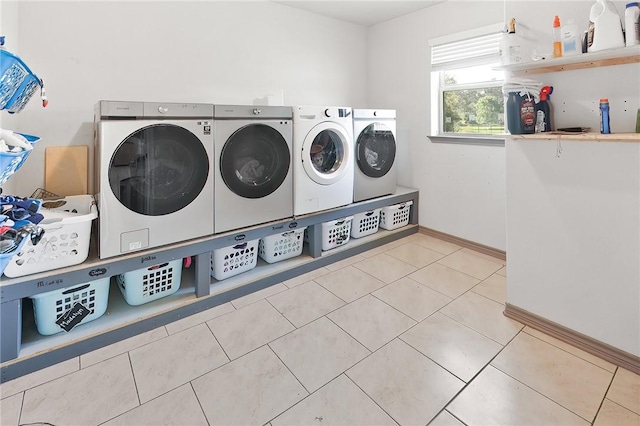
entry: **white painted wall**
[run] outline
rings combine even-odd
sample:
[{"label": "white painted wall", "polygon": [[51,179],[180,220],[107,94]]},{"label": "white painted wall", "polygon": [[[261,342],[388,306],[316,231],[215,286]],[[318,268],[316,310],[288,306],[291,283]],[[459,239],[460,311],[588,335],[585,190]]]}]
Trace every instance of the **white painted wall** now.
[{"label": "white painted wall", "polygon": [[428,39],[502,21],[503,11],[502,2],[446,2],[369,28],[368,42],[369,102],[371,107],[383,106],[397,109],[397,131],[400,184],[420,189],[420,211],[419,223],[423,226],[503,250],[505,246],[504,147],[494,146],[469,146],[432,143],[428,137],[431,128],[430,115],[430,54]]},{"label": "white painted wall", "polygon": [[[429,39],[495,23],[505,22],[511,16],[517,19],[517,32],[523,39],[523,53],[528,57],[534,49],[539,53],[551,52],[553,15],[558,14],[562,20],[573,18],[581,29],[586,29],[591,1],[539,1],[449,1],[369,28],[368,39],[368,102],[370,107],[397,108],[398,148],[400,184],[420,189],[420,212],[419,223],[423,226],[502,250],[506,250],[505,215],[505,161],[504,146],[461,145],[434,143],[428,138],[431,128]],[[561,77],[541,77],[545,83],[556,85],[552,103],[556,97],[560,125],[569,125],[570,120],[562,109],[578,105],[585,121],[574,125],[596,126],[599,112],[589,110],[591,115],[582,114],[583,109],[589,109],[594,96],[603,97],[613,93],[620,94],[620,81],[629,81],[620,76],[610,76],[611,69],[603,70],[584,80],[583,85],[590,87],[565,86],[566,80]],[[636,87],[627,88],[628,99],[635,100],[628,106],[631,113],[640,96],[640,86],[636,81]],[[618,127],[616,131],[631,131],[629,119],[625,118],[625,128]],[[625,107],[621,95],[616,101],[620,114]],[[620,13],[624,12],[624,2],[614,2]],[[598,85],[605,95],[595,94]]]},{"label": "white painted wall", "polygon": [[640,357],[640,143],[562,142],[562,153],[558,158],[556,141],[521,140],[507,143],[508,261],[507,302],[513,305]]},{"label": "white painted wall", "polygon": [[19,2],[20,56],[45,82],[50,104],[44,110],[34,98],[20,115],[17,130],[41,136],[42,141],[23,167],[12,179],[17,195],[27,195],[43,184],[44,147],[56,145],[92,145],[93,107],[99,99],[250,104],[268,94],[281,96],[285,105],[308,104],[347,105],[366,105],[366,27],[324,17],[274,3],[261,1],[251,2],[212,1],[200,2]]},{"label": "white painted wall", "polygon": [[[42,136],[42,141],[25,165],[5,186],[5,191],[25,196],[43,184],[44,148],[51,145],[92,145],[93,106],[98,99],[231,103],[251,103],[268,94],[282,95],[284,104],[325,104],[397,109],[399,183],[421,190],[419,224],[505,251],[506,247],[504,146],[472,146],[432,143],[428,137],[430,132],[429,39],[498,22],[512,16],[517,19],[518,33],[523,37],[525,53],[550,51],[552,15],[558,13],[562,19],[572,17],[585,28],[591,1],[539,2],[489,0],[485,1],[450,1],[368,28],[308,13],[270,2],[180,2],[2,2],[2,24],[8,22],[21,46],[15,50],[45,81],[51,105],[43,110],[35,98],[6,128]],[[609,77],[610,67],[586,83],[591,91],[562,91],[567,76],[549,77],[548,82],[557,86],[552,100],[560,118],[558,124],[570,124],[562,110],[564,99],[574,101],[588,111],[598,86],[621,87],[622,76]],[[640,85],[628,84],[628,99],[640,99]],[[579,125],[592,125],[598,112],[590,110],[589,120]],[[613,130],[623,130],[614,114],[612,121]],[[612,100],[612,115],[623,98]],[[616,1],[618,11],[623,12],[624,2]]]}]

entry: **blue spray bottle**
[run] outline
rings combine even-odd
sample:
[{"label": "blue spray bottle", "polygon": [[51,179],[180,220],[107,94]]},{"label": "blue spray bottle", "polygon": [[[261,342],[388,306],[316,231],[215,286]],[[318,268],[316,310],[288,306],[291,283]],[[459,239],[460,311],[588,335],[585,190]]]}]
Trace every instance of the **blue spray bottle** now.
[{"label": "blue spray bottle", "polygon": [[552,127],[551,106],[549,98],[553,90],[553,86],[545,86],[541,88],[540,96],[540,100],[535,106],[536,118],[535,131],[536,133],[543,132],[547,132],[552,131]]}]

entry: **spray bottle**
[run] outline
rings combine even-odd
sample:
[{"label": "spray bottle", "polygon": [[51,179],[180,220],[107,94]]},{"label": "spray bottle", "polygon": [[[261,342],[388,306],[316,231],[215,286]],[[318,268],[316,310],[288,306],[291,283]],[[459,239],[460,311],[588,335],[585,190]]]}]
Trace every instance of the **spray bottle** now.
[{"label": "spray bottle", "polygon": [[543,132],[547,132],[552,131],[552,127],[551,106],[549,98],[553,90],[553,86],[545,86],[541,88],[540,95],[540,102],[536,103],[535,107],[536,115],[535,133]]}]

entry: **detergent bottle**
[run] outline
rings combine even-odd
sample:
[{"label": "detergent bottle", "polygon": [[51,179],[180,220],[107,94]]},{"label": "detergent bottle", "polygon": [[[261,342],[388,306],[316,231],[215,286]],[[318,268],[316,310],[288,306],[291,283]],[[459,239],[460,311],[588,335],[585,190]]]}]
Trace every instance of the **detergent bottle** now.
[{"label": "detergent bottle", "polygon": [[553,91],[553,86],[545,86],[541,88],[540,95],[540,101],[535,104],[536,119],[535,130],[536,133],[543,132],[547,132],[552,131],[552,119],[551,112],[550,95]]},{"label": "detergent bottle", "polygon": [[556,58],[562,57],[562,40],[561,25],[560,20],[558,15],[555,15],[553,26],[553,57]]},{"label": "detergent bottle", "polygon": [[588,33],[588,52],[594,52],[607,49],[624,47],[625,43],[622,28],[622,21],[613,3],[608,0],[599,0],[591,7],[590,14],[590,21]]}]

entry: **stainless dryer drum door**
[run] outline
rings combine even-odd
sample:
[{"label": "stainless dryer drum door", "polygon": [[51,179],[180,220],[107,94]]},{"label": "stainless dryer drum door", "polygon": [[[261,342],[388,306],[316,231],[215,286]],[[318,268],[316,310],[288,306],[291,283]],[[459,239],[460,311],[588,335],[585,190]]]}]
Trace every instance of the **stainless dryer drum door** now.
[{"label": "stainless dryer drum door", "polygon": [[396,150],[396,143],[391,129],[382,123],[376,122],[368,125],[358,136],[356,143],[357,159],[357,164],[360,170],[367,176],[374,178],[378,178],[387,174],[391,169],[395,160]]},{"label": "stainless dryer drum door", "polygon": [[202,143],[194,134],[182,127],[170,124],[155,124],[135,131],[122,141],[113,154],[108,171],[109,184],[117,200],[128,209],[143,215],[152,216],[166,215],[179,211],[192,203],[205,187],[209,173],[209,160]]},{"label": "stainless dryer drum door", "polygon": [[302,158],[303,166],[308,176],[317,183],[323,185],[331,185],[342,179],[348,167],[349,161],[353,161],[351,155],[349,145],[347,141],[349,137],[340,127],[334,123],[321,123],[312,129],[305,139],[302,149]]},{"label": "stainless dryer drum door", "polygon": [[254,199],[268,196],[280,187],[289,173],[291,154],[289,147],[282,134],[270,126],[262,124],[251,124],[243,127],[234,132],[225,143],[221,153],[219,166],[224,183],[233,192],[241,197]]}]

